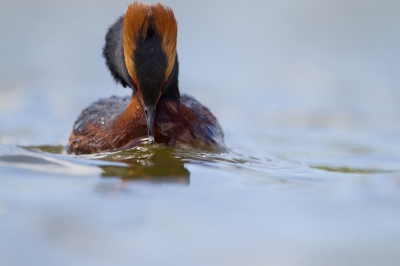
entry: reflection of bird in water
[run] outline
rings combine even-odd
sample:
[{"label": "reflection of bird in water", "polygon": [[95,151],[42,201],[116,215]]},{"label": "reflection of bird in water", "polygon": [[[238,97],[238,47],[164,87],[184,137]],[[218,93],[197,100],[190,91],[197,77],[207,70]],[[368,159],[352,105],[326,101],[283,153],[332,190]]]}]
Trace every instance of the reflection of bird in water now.
[{"label": "reflection of bird in water", "polygon": [[143,147],[138,147],[138,148],[107,154],[107,156],[102,158],[102,160],[117,162],[120,162],[126,165],[116,165],[112,164],[98,166],[103,170],[102,177],[119,177],[123,181],[147,181],[157,183],[171,183],[190,184],[190,173],[184,164],[189,160],[189,157],[183,153],[173,149],[165,147],[147,149]]},{"label": "reflection of bird in water", "polygon": [[129,6],[125,15],[116,21],[108,31],[103,52],[108,68],[116,81],[133,89],[132,97],[102,99],[94,103],[82,112],[75,123],[69,142],[69,152],[83,154],[132,148],[142,142],[144,137],[148,136],[147,142],[163,143],[172,147],[195,148],[213,150],[223,149],[223,132],[216,119],[209,110],[193,98],[186,95],[180,96],[178,85],[178,61],[176,49],[177,37],[177,24],[172,10],[160,4],[150,5],[135,2]]}]

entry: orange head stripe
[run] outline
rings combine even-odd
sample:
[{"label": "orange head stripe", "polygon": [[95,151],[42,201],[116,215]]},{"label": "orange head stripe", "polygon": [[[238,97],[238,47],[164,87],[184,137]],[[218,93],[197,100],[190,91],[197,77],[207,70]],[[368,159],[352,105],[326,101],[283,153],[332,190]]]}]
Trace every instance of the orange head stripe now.
[{"label": "orange head stripe", "polygon": [[151,6],[152,13],[155,20],[157,31],[159,32],[162,39],[162,44],[163,50],[167,57],[167,61],[166,78],[170,75],[174,64],[176,55],[177,37],[177,23],[175,19],[173,11],[171,9],[160,4],[155,5]]},{"label": "orange head stripe", "polygon": [[150,23],[155,23],[155,27],[160,35],[162,40],[162,48],[167,57],[167,68],[165,73],[166,79],[171,74],[176,55],[177,33],[177,24],[172,10],[171,9],[160,4],[150,5],[151,6],[137,2],[132,3],[134,4],[130,4],[124,18],[123,32],[125,63],[130,76],[137,80],[137,77],[133,60],[136,47],[136,41],[140,36],[145,37]]},{"label": "orange head stripe", "polygon": [[143,37],[144,36],[148,27],[148,14],[150,10],[148,5],[136,2],[129,5],[126,13],[124,17],[123,30],[124,53],[125,57],[125,64],[127,68],[128,72],[130,76],[137,80],[136,72],[132,61],[136,47],[136,41],[141,33]]}]

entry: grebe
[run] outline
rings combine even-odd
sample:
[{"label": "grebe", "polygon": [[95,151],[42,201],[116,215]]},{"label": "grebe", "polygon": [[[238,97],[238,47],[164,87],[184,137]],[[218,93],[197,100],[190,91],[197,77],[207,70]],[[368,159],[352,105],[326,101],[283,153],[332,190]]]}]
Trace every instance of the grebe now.
[{"label": "grebe", "polygon": [[193,98],[187,95],[180,95],[178,87],[178,60],[176,48],[177,42],[177,24],[172,10],[160,4],[148,5],[137,2],[129,5],[125,15],[121,17],[108,29],[103,50],[107,65],[115,81],[125,87],[130,87],[132,91],[132,97],[113,97],[106,99],[101,99],[93,103],[81,113],[74,125],[69,141],[68,152],[78,154],[85,154],[119,150],[131,148],[143,142],[143,138],[147,137],[147,143],[162,143],[172,147],[218,150],[223,149],[223,132],[217,120],[209,110]]}]

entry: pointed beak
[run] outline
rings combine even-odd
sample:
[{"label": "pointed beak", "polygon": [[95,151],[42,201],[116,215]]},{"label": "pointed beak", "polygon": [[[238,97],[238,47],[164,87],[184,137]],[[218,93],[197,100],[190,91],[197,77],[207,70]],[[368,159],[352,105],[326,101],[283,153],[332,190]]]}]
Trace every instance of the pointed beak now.
[{"label": "pointed beak", "polygon": [[138,92],[141,102],[145,115],[147,124],[148,134],[148,141],[151,145],[154,141],[154,133],[155,116],[158,102],[161,97],[162,93],[163,86],[162,81],[163,77],[158,79],[150,78],[155,75],[148,75],[143,78],[138,80]]},{"label": "pointed beak", "polygon": [[152,106],[144,106],[144,109],[147,123],[148,135],[148,140],[149,144],[152,144],[154,141],[154,124],[156,109],[156,105]]}]

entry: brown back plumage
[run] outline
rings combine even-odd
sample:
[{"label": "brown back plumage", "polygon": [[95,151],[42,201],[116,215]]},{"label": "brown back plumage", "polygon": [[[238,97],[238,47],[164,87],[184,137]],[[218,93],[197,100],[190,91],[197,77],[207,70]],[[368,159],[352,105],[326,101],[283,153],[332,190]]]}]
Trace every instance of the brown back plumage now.
[{"label": "brown back plumage", "polygon": [[150,24],[155,28],[161,37],[163,51],[166,55],[167,59],[167,68],[165,73],[165,77],[168,78],[172,70],[176,56],[177,34],[177,24],[172,10],[171,9],[160,4],[149,5],[137,2],[129,5],[124,18],[123,29],[124,50],[126,67],[130,76],[137,80],[137,76],[133,60],[136,47],[136,42],[139,37],[145,37]]}]

